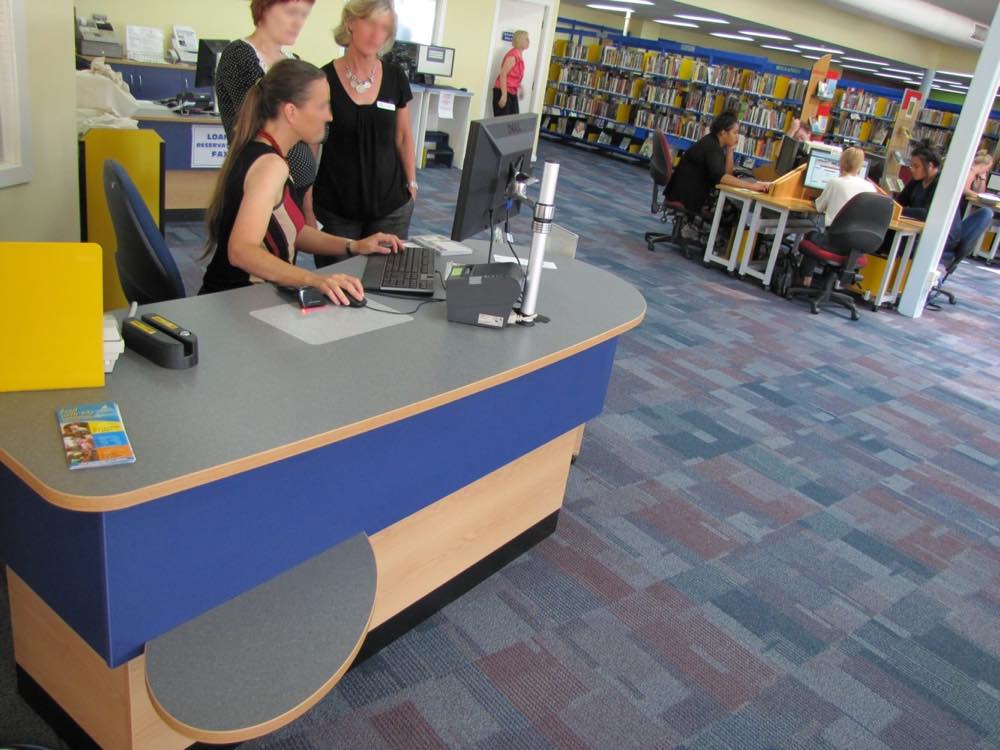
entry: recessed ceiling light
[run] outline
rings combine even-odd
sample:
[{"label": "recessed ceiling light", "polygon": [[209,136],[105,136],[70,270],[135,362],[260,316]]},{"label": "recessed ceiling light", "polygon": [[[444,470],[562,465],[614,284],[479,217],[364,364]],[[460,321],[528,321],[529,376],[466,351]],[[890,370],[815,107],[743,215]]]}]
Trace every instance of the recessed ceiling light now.
[{"label": "recessed ceiling light", "polygon": [[787,41],[792,41],[791,37],[784,35],[775,33],[749,30],[740,30],[739,33],[747,36]]},{"label": "recessed ceiling light", "polygon": [[851,62],[869,65],[886,66],[890,64],[889,62],[870,59],[847,56],[843,56],[842,59]]},{"label": "recessed ceiling light", "polygon": [[971,79],[973,78],[973,74],[969,74],[965,73],[940,70],[936,74],[944,75],[948,75],[962,78]]},{"label": "recessed ceiling light", "polygon": [[843,54],[844,51],[840,49],[804,44],[795,44],[795,48],[801,49],[820,52],[834,54]]},{"label": "recessed ceiling light", "polygon": [[901,75],[899,74],[887,73],[883,71],[879,71],[875,74],[880,77],[899,80],[906,82],[911,82],[910,76]]},{"label": "recessed ceiling light", "polygon": [[846,63],[841,63],[841,67],[848,69],[866,72],[875,73],[881,72],[878,70],[873,68],[855,65],[850,64]]},{"label": "recessed ceiling light", "polygon": [[714,17],[701,16],[690,14],[685,14],[675,13],[673,17],[691,21],[699,21],[707,23],[725,24],[728,25],[730,21]]},{"label": "recessed ceiling light", "polygon": [[752,37],[744,36],[737,34],[726,33],[720,32],[711,32],[710,35],[716,37],[748,42],[753,42],[755,41]]},{"label": "recessed ceiling light", "polygon": [[632,9],[627,7],[601,4],[587,4],[586,7],[599,10],[622,12],[631,13]]},{"label": "recessed ceiling light", "polygon": [[923,75],[923,71],[908,69],[902,69],[891,67],[886,67],[883,71],[897,73],[913,76],[922,77]]},{"label": "recessed ceiling light", "polygon": [[677,21],[665,19],[654,19],[655,23],[678,27],[699,28],[698,24],[685,21]]},{"label": "recessed ceiling light", "polygon": [[804,54],[800,55],[804,58],[814,60],[820,60],[821,56],[817,55]]},{"label": "recessed ceiling light", "polygon": [[931,89],[943,92],[954,93],[966,93],[952,88],[946,88],[936,84],[932,84]]},{"label": "recessed ceiling light", "polygon": [[636,5],[651,6],[656,4],[650,0],[612,0],[612,2],[619,3]]},{"label": "recessed ceiling light", "polygon": [[759,45],[763,48],[799,54],[799,50],[795,48],[776,45],[764,44]]}]

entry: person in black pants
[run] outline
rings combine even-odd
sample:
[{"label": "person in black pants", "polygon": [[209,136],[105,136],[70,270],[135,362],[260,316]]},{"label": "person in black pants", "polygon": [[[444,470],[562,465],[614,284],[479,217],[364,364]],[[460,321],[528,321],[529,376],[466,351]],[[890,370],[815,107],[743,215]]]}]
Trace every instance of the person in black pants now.
[{"label": "person in black pants", "polygon": [[[343,8],[341,23],[335,31],[336,42],[346,48],[344,56],[322,67],[330,86],[333,118],[326,143],[323,147],[314,194],[314,210],[325,232],[356,239],[378,232],[385,232],[407,238],[417,192],[414,142],[408,104],[413,97],[405,73],[399,66],[378,58],[395,34],[397,19],[391,0],[350,0]],[[335,259],[317,257],[317,266],[324,266]]]}]

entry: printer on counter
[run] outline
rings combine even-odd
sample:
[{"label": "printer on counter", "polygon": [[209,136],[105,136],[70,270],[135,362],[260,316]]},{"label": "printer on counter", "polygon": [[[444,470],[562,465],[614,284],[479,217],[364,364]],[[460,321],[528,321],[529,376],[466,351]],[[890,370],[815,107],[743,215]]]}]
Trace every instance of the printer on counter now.
[{"label": "printer on counter", "polygon": [[85,22],[82,18],[78,19],[76,30],[76,44],[77,54],[84,56],[113,58],[118,59],[123,58],[123,51],[122,44],[115,39],[113,27],[105,15],[93,14],[89,22]]}]

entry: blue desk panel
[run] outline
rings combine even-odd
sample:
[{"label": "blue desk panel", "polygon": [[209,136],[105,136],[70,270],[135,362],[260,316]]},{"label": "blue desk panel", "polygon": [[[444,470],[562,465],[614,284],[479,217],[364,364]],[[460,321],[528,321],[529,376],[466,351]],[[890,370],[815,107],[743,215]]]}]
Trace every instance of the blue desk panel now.
[{"label": "blue desk panel", "polygon": [[372,535],[601,414],[617,343],[616,338],[551,365],[463,399],[307,453],[119,511],[90,514],[60,510],[39,498],[2,466],[0,484],[9,500],[3,503],[0,514],[7,537],[0,540],[10,555],[7,563],[114,668],[138,655],[147,641],[362,531]]}]

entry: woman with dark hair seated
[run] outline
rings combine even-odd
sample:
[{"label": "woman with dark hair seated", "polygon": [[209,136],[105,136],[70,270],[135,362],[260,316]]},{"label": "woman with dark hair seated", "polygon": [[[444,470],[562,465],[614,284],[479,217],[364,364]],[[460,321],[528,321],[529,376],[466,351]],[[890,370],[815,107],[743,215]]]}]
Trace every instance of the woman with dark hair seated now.
[{"label": "woman with dark hair seated", "polygon": [[684,153],[665,190],[665,199],[682,203],[688,211],[700,212],[713,189],[719,184],[765,192],[768,188],[768,183],[752,180],[744,180],[734,176],[734,151],[739,139],[739,122],[736,114],[728,111],[720,114],[713,120],[709,132]]}]

